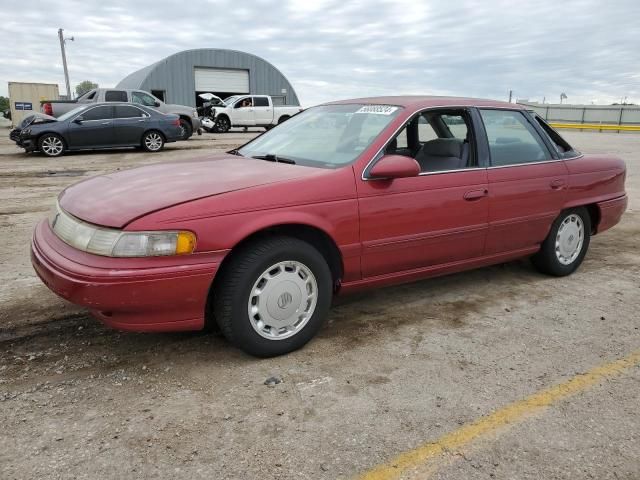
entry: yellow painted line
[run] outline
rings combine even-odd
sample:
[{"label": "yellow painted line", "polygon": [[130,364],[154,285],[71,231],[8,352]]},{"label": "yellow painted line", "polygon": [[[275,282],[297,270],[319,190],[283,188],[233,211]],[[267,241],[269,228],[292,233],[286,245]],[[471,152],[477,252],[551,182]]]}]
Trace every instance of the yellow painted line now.
[{"label": "yellow painted line", "polygon": [[551,122],[550,125],[555,128],[574,129],[588,129],[624,131],[640,131],[640,125],[622,125],[608,124],[566,123],[559,123]]},{"label": "yellow painted line", "polygon": [[520,421],[525,417],[587,388],[606,378],[617,375],[630,368],[640,364],[640,349],[628,356],[618,360],[595,368],[583,374],[576,376],[564,383],[550,387],[509,405],[443,436],[434,442],[426,443],[412,450],[407,451],[359,476],[359,480],[385,480],[396,479],[410,470],[426,464],[446,452],[454,451],[485,435],[489,434],[506,425]]}]

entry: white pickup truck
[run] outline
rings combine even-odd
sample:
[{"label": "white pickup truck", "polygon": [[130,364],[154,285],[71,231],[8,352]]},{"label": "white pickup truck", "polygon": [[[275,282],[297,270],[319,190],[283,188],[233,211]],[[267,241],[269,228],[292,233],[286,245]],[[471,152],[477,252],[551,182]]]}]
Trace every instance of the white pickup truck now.
[{"label": "white pickup truck", "polygon": [[215,110],[215,131],[222,133],[226,132],[233,127],[248,127],[253,126],[262,127],[269,129],[276,125],[285,121],[303,110],[301,106],[274,106],[271,97],[266,95],[240,95],[227,98],[223,100],[224,105],[215,105],[212,110]]}]

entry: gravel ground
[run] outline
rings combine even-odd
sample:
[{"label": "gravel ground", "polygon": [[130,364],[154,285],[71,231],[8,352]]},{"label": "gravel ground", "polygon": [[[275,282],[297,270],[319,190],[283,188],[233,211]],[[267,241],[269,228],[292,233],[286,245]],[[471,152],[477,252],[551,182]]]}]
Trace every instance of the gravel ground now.
[{"label": "gravel ground", "polygon": [[[5,129],[0,138],[0,263],[0,479],[70,478],[313,479],[349,478],[419,444],[432,440],[500,407],[640,348],[640,251],[640,135],[573,132],[564,135],[584,152],[615,152],[627,160],[630,209],[619,226],[593,239],[584,265],[575,275],[560,279],[541,276],[525,260],[339,299],[319,337],[302,350],[281,358],[258,360],[244,355],[213,334],[134,334],[108,330],[83,311],[55,297],[36,277],[29,263],[28,246],[33,225],[48,212],[59,190],[87,176],[154,162],[199,157],[236,146],[256,133],[201,136],[169,146],[156,156],[134,151],[71,154],[55,161],[23,153],[10,143]],[[452,452],[421,473],[442,479],[501,478],[640,479],[640,413],[638,407],[640,368],[636,368],[565,400],[493,436],[480,439],[461,452]],[[264,385],[273,376],[275,385]]]}]

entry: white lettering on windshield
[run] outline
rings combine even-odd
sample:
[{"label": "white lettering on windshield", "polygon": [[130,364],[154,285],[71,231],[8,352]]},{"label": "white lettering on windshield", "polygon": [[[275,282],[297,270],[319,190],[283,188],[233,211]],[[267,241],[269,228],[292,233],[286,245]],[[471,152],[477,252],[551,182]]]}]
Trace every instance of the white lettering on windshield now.
[{"label": "white lettering on windshield", "polygon": [[365,105],[355,112],[357,114],[373,114],[386,115],[390,115],[396,111],[398,107],[386,105]]}]

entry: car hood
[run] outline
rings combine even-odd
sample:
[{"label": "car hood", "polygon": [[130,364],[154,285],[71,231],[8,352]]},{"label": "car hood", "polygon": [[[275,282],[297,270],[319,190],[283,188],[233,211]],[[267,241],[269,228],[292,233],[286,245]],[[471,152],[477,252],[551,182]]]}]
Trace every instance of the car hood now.
[{"label": "car hood", "polygon": [[108,227],[121,228],[132,221],[145,215],[168,207],[202,198],[250,188],[272,183],[282,182],[324,174],[329,171],[324,169],[284,164],[229,155],[224,155],[189,161],[156,164],[94,177],[71,186],[64,190],[59,197],[60,206],[66,211],[78,218],[90,223]]},{"label": "car hood", "polygon": [[20,123],[17,128],[23,129],[35,123],[35,125],[45,123],[56,122],[57,120],[56,118],[39,112],[35,112],[35,113],[24,118]]}]

